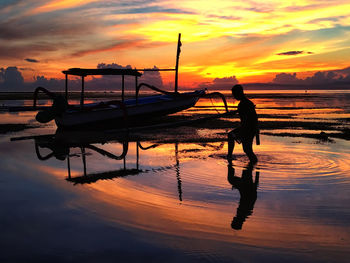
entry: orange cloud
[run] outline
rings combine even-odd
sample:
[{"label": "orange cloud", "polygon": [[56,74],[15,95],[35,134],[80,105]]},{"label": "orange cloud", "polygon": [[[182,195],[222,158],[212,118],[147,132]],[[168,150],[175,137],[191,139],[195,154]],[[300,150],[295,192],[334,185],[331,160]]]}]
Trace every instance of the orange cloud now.
[{"label": "orange cloud", "polygon": [[92,2],[98,2],[98,0],[53,0],[48,3],[43,5],[36,8],[31,11],[31,14],[38,14],[42,13],[55,11],[64,9],[73,8],[78,6],[85,5]]},{"label": "orange cloud", "polygon": [[[151,3],[141,1],[130,5],[123,5],[118,1],[111,1],[112,5],[96,4],[97,0],[76,1],[60,0],[51,0],[41,4],[33,0],[27,0],[31,4],[12,5],[1,11],[6,18],[0,27],[0,47],[7,51],[2,53],[2,67],[13,66],[24,67],[24,58],[36,57],[42,63],[49,62],[54,64],[45,63],[46,77],[59,76],[52,73],[75,65],[93,67],[101,62],[109,63],[113,62],[124,65],[129,64],[136,67],[173,67],[176,48],[177,33],[181,32],[183,45],[180,63],[180,85],[192,86],[199,82],[234,76],[241,82],[250,81],[271,81],[276,73],[287,72],[312,72],[347,67],[346,55],[350,36],[348,26],[350,22],[350,3],[344,0],[329,3],[312,0],[282,1],[273,0],[258,4],[248,1],[221,0],[220,3],[196,0],[162,1]],[[297,56],[285,56],[277,55],[290,51],[307,51]],[[164,76],[167,80],[172,81],[172,77]],[[52,17],[48,18],[48,12],[52,13]]]}]

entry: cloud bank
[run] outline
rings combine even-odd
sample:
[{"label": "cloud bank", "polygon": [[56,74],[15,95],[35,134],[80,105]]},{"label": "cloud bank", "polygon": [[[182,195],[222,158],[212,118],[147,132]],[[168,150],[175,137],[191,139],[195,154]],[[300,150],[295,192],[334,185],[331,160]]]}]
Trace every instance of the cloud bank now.
[{"label": "cloud bank", "polygon": [[342,70],[328,71],[319,71],[315,73],[311,76],[304,79],[298,78],[296,73],[290,74],[292,73],[280,73],[276,75],[272,82],[276,84],[296,85],[300,85],[321,86],[335,84],[350,84],[350,67]]},{"label": "cloud bank", "polygon": [[19,71],[17,67],[7,67],[6,69],[2,68],[0,68],[0,88],[3,89],[7,89],[11,90],[14,87],[16,91],[17,90],[23,89],[24,84],[24,80],[22,75],[20,71]]},{"label": "cloud bank", "polygon": [[[267,88],[271,85],[277,84],[276,88],[282,87],[283,85],[295,88],[307,86],[314,89],[321,88],[327,88],[331,89],[336,87],[350,89],[350,67],[331,71],[319,71],[308,77],[304,78],[299,78],[296,73],[277,73],[271,83],[265,83]],[[24,81],[22,74],[22,70],[32,70],[25,68],[23,69],[13,66],[14,67],[0,68],[0,91],[33,91],[36,87],[41,86],[53,91],[64,91],[65,80],[61,78],[48,78],[42,75],[35,76],[31,81]],[[85,85],[87,91],[116,91],[121,90],[121,85],[122,81],[120,76],[112,76],[104,75],[100,77],[96,76],[86,80]],[[209,90],[227,90],[235,84],[242,83],[234,75],[230,77],[216,78],[211,81],[201,82],[191,88],[192,89],[196,88],[201,89],[205,88]],[[163,79],[159,71],[147,71],[138,79],[138,83],[144,82],[150,84],[159,88],[164,89]],[[125,66],[115,63],[108,64],[106,63],[99,63],[96,68],[104,68],[129,69],[134,68],[130,65]],[[69,80],[69,90],[80,90],[81,86],[81,80],[77,77],[71,76]],[[134,77],[129,77],[125,76],[125,90],[135,91],[135,81]],[[152,69],[159,69],[155,65]]]},{"label": "cloud bank", "polygon": [[209,90],[218,90],[229,89],[234,85],[239,83],[239,82],[236,77],[237,76],[230,76],[232,77],[216,78],[211,82],[208,82],[202,83],[197,86],[200,88],[205,88]]},{"label": "cloud bank", "polygon": [[[9,67],[5,68],[0,68],[0,91],[33,91],[36,87],[41,86],[53,91],[60,91],[64,90],[65,84],[65,79],[59,78],[48,78],[42,75],[36,76],[29,82],[25,82],[20,69],[16,67]],[[92,76],[92,79],[86,79],[85,86],[87,91],[92,90],[94,91],[121,90],[121,85],[122,81],[121,76],[112,76],[104,75],[102,76]],[[163,88],[163,81],[159,71],[147,71],[138,79],[138,83],[144,82],[162,89]],[[124,66],[115,63],[108,64],[104,63],[99,63],[96,68],[104,68],[127,69],[134,68],[130,65]],[[69,90],[80,90],[81,84],[80,78],[69,76]],[[125,90],[135,90],[135,78],[130,76],[131,77],[125,76]],[[155,65],[152,69],[158,69]]]}]

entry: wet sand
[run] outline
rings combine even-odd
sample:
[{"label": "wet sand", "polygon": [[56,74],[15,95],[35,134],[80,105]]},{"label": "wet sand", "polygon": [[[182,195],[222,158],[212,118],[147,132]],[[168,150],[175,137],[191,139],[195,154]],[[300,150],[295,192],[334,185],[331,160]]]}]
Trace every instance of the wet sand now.
[{"label": "wet sand", "polygon": [[[133,131],[127,135],[113,131],[57,133],[54,123],[9,132],[0,136],[0,203],[3,215],[0,219],[1,247],[0,262],[34,262],[43,261],[70,262],[74,261],[103,262],[119,261],[124,262],[269,262],[347,262],[350,249],[350,194],[350,143],[348,138],[338,139],[349,127],[349,106],[341,98],[333,97],[338,104],[329,105],[329,95],[294,98],[293,105],[288,104],[291,97],[280,95],[279,99],[273,98],[255,98],[261,126],[261,145],[253,146],[260,162],[251,168],[240,144],[236,146],[232,166],[225,158],[227,152],[226,133],[239,123],[237,116],[189,123],[185,126],[154,128]],[[216,100],[206,100],[188,111],[165,118],[164,122],[172,124],[198,116],[203,118],[223,111]],[[34,125],[34,112],[13,114],[1,113],[3,123]],[[26,140],[9,140],[26,136]],[[319,137],[322,131],[328,135]],[[55,136],[39,136],[52,133]],[[237,105],[229,104],[232,109]]]}]

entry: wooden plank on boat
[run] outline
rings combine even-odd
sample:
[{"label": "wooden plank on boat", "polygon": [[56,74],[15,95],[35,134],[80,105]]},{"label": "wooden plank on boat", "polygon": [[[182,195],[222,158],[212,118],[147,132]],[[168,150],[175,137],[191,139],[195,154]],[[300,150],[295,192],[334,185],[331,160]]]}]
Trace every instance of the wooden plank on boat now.
[{"label": "wooden plank on boat", "polygon": [[142,74],[136,70],[134,69],[118,69],[112,68],[94,69],[74,68],[72,68],[61,72],[65,73],[64,74],[80,76],[97,75],[127,75],[140,77]]}]

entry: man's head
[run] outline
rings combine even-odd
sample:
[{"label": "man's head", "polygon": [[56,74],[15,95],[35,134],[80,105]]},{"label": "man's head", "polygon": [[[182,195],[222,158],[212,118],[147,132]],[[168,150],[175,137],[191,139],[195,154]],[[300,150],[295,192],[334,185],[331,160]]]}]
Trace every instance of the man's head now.
[{"label": "man's head", "polygon": [[241,85],[237,84],[238,85],[234,85],[232,88],[232,93],[235,99],[237,100],[241,100],[244,96],[243,87]]}]

